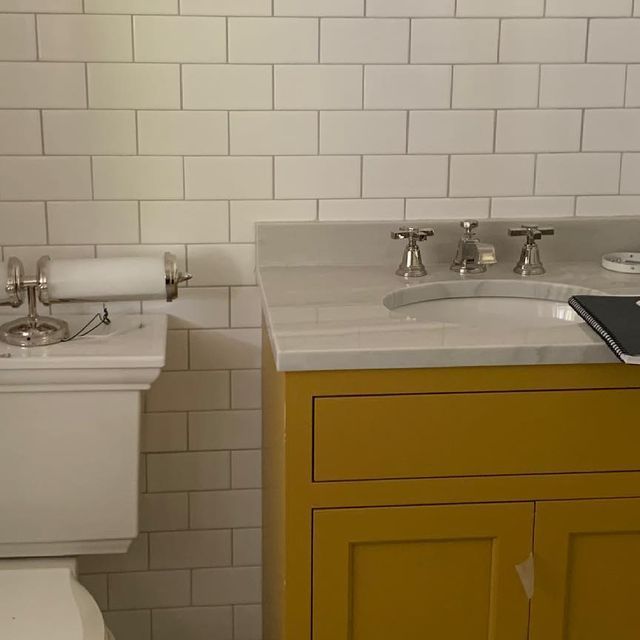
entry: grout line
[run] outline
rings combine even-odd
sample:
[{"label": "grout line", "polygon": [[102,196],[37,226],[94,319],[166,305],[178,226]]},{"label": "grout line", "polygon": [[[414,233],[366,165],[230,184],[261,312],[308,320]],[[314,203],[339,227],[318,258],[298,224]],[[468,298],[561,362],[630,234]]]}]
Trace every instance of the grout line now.
[{"label": "grout line", "polygon": [[33,14],[33,19],[34,31],[36,50],[36,61],[40,61],[40,42],[38,24],[38,18],[36,14]]},{"label": "grout line", "polygon": [[134,21],[134,17],[132,14],[131,16],[131,41],[132,61],[136,63],[135,35]]}]

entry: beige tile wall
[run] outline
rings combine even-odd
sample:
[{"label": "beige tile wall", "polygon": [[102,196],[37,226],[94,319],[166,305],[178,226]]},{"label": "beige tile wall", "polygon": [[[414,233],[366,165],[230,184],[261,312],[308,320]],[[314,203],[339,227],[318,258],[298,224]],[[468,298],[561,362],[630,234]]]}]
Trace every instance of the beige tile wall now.
[{"label": "beige tile wall", "polygon": [[0,0],[0,241],[5,255],[21,256],[30,266],[44,251],[56,256],[116,256],[172,250],[195,277],[174,304],[143,303],[143,311],[171,313],[167,370],[148,395],[143,433],[141,535],[127,556],[86,559],[83,580],[99,601],[118,640],[258,640],[260,636],[260,312],[254,272],[254,223],[263,220],[352,220],[639,215],[640,207],[640,0],[569,0]]}]

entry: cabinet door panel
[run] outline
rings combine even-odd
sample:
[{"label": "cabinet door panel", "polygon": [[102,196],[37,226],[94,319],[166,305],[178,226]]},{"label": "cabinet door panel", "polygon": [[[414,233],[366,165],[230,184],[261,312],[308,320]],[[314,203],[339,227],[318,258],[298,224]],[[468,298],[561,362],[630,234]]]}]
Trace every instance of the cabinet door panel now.
[{"label": "cabinet door panel", "polygon": [[532,602],[531,640],[638,640],[640,636],[640,615],[638,608],[640,601],[640,499],[605,500],[547,503],[539,504],[536,515],[535,550],[536,576],[535,594]]},{"label": "cabinet door panel", "polygon": [[314,640],[525,640],[527,633],[528,603],[514,567],[528,556],[532,545],[533,506],[524,504],[370,508],[317,511],[314,516],[313,613]]}]

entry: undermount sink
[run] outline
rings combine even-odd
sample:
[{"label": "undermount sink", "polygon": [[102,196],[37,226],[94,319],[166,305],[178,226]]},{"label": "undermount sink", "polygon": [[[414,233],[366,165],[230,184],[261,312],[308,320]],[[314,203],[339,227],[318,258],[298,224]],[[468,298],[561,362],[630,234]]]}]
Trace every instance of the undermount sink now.
[{"label": "undermount sink", "polygon": [[459,326],[490,327],[494,330],[513,328],[542,328],[570,324],[578,324],[583,322],[567,303],[572,295],[602,295],[601,292],[581,287],[546,282],[526,280],[466,280],[432,283],[397,290],[385,296],[383,303],[394,315],[417,321]]}]

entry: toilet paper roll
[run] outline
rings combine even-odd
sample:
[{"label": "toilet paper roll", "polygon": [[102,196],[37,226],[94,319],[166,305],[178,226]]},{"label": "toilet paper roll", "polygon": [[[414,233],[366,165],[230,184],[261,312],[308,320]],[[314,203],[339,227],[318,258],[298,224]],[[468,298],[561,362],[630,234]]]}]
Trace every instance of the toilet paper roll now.
[{"label": "toilet paper roll", "polygon": [[46,297],[48,302],[72,300],[79,301],[107,301],[141,299],[165,299],[167,294],[165,256],[156,257],[132,257],[93,259],[59,259],[47,261],[43,268],[46,279]]}]

